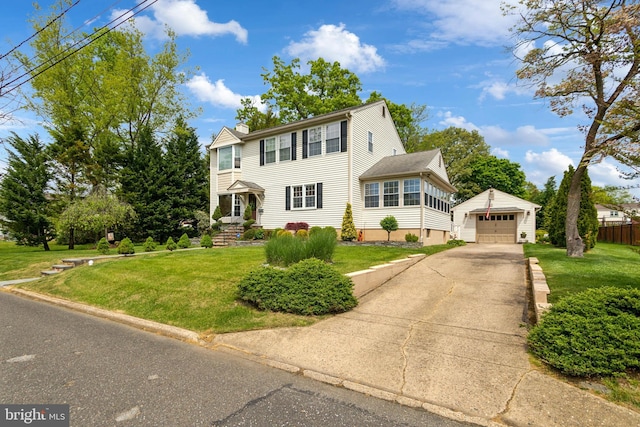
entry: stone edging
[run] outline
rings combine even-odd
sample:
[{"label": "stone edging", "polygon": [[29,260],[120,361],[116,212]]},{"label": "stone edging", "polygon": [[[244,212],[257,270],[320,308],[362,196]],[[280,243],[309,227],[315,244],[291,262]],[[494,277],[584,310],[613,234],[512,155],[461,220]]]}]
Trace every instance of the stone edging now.
[{"label": "stone edging", "polygon": [[539,264],[539,260],[533,256],[528,259],[528,269],[531,286],[532,295],[535,309],[536,322],[539,322],[543,314],[550,309],[551,305],[546,298],[551,293],[547,283],[546,278]]}]

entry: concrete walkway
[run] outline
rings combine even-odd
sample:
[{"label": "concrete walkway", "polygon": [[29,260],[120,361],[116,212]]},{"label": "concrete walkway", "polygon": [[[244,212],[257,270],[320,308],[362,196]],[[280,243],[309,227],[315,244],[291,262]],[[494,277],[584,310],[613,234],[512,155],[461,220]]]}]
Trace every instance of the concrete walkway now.
[{"label": "concrete walkway", "polygon": [[521,245],[481,245],[471,244],[425,258],[381,287],[363,297],[356,309],[308,327],[256,331],[219,335],[214,340],[215,345],[242,351],[285,366],[293,367],[308,376],[406,404],[418,406],[459,419],[486,425],[494,424],[554,426],[601,426],[640,425],[640,414],[607,402],[600,398],[535,371],[530,364],[526,349],[526,285],[523,253]]}]

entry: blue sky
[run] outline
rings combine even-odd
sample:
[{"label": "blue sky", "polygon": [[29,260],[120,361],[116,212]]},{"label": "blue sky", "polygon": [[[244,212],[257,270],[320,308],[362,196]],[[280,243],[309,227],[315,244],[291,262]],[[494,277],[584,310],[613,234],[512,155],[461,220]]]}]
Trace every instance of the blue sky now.
[{"label": "blue sky", "polygon": [[[454,126],[480,131],[496,156],[520,163],[529,181],[541,187],[549,176],[557,175],[558,184],[567,165],[578,163],[584,138],[576,126],[587,121],[582,114],[561,118],[552,113],[543,100],[534,99],[532,89],[514,79],[518,63],[505,47],[514,42],[508,30],[514,20],[501,14],[499,0],[366,0],[309,2],[295,1],[251,1],[159,0],[135,18],[136,24],[146,35],[146,42],[150,52],[161,43],[165,24],[177,32],[178,48],[190,51],[189,67],[198,68],[194,77],[182,89],[193,107],[200,107],[203,113],[191,121],[204,147],[223,126],[234,127],[235,112],[242,97],[257,97],[266,90],[260,75],[264,67],[272,69],[272,56],[278,55],[287,63],[297,56],[304,62],[320,57],[339,62],[359,76],[363,87],[362,98],[366,99],[373,90],[396,103],[428,105],[429,118],[423,125],[433,130]],[[4,5],[0,21],[0,52],[4,53],[33,33],[27,20],[34,12],[30,1],[13,1]],[[81,29],[88,32],[135,5],[135,0],[105,1],[83,0],[68,13],[70,27],[86,26]],[[594,185],[638,185],[640,181],[620,180],[615,162],[610,158],[589,168]],[[21,135],[38,132],[46,141],[48,137],[38,124],[38,119],[26,112],[16,111],[15,121],[0,123],[0,138],[13,131]],[[53,0],[40,0],[40,5],[46,10]],[[0,103],[0,108],[15,109],[17,104],[9,106]],[[640,190],[632,189],[633,194],[640,195]]]}]

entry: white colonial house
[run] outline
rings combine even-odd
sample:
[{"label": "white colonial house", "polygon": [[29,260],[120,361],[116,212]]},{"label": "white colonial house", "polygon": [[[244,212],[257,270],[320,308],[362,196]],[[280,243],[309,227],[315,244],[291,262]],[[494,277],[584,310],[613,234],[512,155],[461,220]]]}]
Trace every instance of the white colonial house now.
[{"label": "white colonial house", "polygon": [[340,230],[347,203],[351,203],[355,225],[364,240],[386,240],[387,234],[378,223],[386,216],[391,214],[398,220],[399,230],[392,234],[393,240],[403,240],[408,231],[418,235],[424,244],[447,242],[451,231],[449,197],[455,190],[449,182],[440,150],[406,154],[385,102],[378,101],[251,133],[244,124],[238,124],[234,130],[224,126],[210,146],[210,209],[212,214],[219,205],[226,222],[240,222],[246,206],[251,205],[256,225],[267,229],[284,228],[288,222],[305,222],[311,226],[330,226]]},{"label": "white colonial house", "polygon": [[513,243],[529,241],[535,243],[536,217],[536,210],[540,209],[539,205],[495,189],[489,189],[452,208],[453,216],[454,237],[468,242],[485,243]]}]

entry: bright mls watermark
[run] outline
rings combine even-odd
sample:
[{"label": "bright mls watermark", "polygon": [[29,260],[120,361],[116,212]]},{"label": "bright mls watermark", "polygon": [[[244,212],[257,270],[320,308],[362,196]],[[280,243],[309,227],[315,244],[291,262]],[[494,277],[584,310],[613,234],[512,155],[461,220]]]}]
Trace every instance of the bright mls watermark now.
[{"label": "bright mls watermark", "polygon": [[69,405],[61,404],[44,405],[38,404],[0,404],[0,427],[30,426],[43,427],[69,427]]}]

